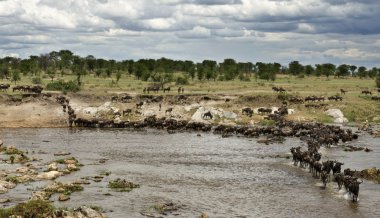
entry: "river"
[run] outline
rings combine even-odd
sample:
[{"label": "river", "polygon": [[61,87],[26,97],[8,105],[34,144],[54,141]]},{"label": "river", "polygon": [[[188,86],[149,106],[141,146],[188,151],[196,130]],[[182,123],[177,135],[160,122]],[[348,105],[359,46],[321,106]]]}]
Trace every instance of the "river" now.
[{"label": "river", "polygon": [[[365,180],[360,187],[359,201],[355,204],[346,199],[344,193],[338,192],[336,183],[329,183],[326,189],[321,188],[322,184],[306,170],[293,166],[290,159],[276,156],[287,154],[292,146],[304,145],[296,138],[287,138],[283,144],[258,144],[255,139],[239,137],[223,138],[219,135],[208,133],[197,134],[188,132],[171,134],[162,131],[150,130],[145,131],[77,129],[24,129],[0,129],[0,137],[6,145],[14,145],[23,150],[28,150],[28,155],[41,158],[44,165],[56,159],[53,154],[62,151],[68,151],[84,165],[80,170],[69,175],[60,177],[57,181],[69,182],[85,176],[94,176],[106,172],[112,173],[101,182],[86,185],[84,191],[72,193],[71,200],[64,202],[54,201],[57,207],[75,207],[81,205],[97,205],[103,208],[107,217],[144,217],[139,213],[150,208],[157,202],[172,202],[181,207],[173,214],[169,214],[165,217],[197,217],[203,212],[213,217],[380,217],[380,186]],[[350,144],[370,147],[374,152],[345,152],[339,147],[322,150],[324,157],[345,162],[343,168],[360,169],[372,167],[380,167],[380,140],[367,135],[361,135],[359,139]],[[52,181],[24,184],[20,184],[14,189],[0,197],[11,197],[14,203],[21,202],[31,196],[31,190],[35,190]],[[130,192],[114,192],[107,187],[108,180],[122,178],[142,185]],[[10,167],[1,162],[0,168]],[[109,159],[104,163],[98,163],[102,159]]]}]

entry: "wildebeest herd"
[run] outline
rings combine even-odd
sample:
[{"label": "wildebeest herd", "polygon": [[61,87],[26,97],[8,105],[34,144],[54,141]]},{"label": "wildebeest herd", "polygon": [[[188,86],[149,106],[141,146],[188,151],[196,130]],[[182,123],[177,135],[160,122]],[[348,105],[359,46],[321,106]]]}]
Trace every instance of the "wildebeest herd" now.
[{"label": "wildebeest herd", "polygon": [[333,144],[337,144],[341,140],[343,142],[350,141],[359,137],[350,130],[351,129],[344,130],[339,127],[333,126],[326,126],[322,125],[319,128],[312,132],[302,134],[301,140],[306,141],[308,147],[306,151],[302,151],[300,147],[292,147],[290,150],[293,157],[293,164],[297,166],[298,165],[303,168],[309,167],[309,172],[313,174],[313,177],[320,178],[325,188],[328,181],[331,181],[331,174],[332,172],[333,179],[338,185],[339,191],[342,187],[343,183],[345,188],[352,196],[352,201],[357,201],[359,193],[359,186],[362,182],[358,182],[358,177],[355,176],[355,171],[351,171],[348,167],[342,174],[341,170],[341,166],[345,164],[337,161],[328,160],[321,162],[322,154],[318,152],[320,146],[324,146],[328,147]]},{"label": "wildebeest herd", "polygon": [[[43,87],[38,85],[32,86],[26,85],[23,85],[19,86],[14,86],[12,89],[13,92],[18,91],[20,91],[30,93],[41,94],[42,90],[43,92]],[[0,84],[0,91],[5,91],[9,89],[10,88],[10,84]]]}]

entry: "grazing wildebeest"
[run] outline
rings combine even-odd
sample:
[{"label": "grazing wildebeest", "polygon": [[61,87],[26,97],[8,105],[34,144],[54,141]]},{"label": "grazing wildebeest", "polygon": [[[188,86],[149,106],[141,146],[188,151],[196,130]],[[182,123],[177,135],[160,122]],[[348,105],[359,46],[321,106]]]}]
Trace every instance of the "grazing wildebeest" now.
[{"label": "grazing wildebeest", "polygon": [[123,110],[122,114],[123,116],[128,115],[132,113],[132,109],[126,109],[124,110]]},{"label": "grazing wildebeest", "polygon": [[8,84],[0,84],[0,89],[1,91],[8,90],[10,87],[10,85]]},{"label": "grazing wildebeest", "polygon": [[140,103],[136,103],[136,108],[141,108],[144,103],[145,102],[138,102]]},{"label": "grazing wildebeest", "polygon": [[243,116],[244,114],[251,117],[253,114],[253,110],[251,108],[247,107],[248,108],[243,108],[242,111]]},{"label": "grazing wildebeest", "polygon": [[178,94],[182,93],[181,92],[181,87],[179,87],[178,90]]},{"label": "grazing wildebeest", "polygon": [[168,88],[164,88],[163,90],[164,94],[167,90],[168,93],[170,91],[170,87],[166,87]]},{"label": "grazing wildebeest", "polygon": [[360,93],[367,95],[367,94],[372,95],[372,92],[368,90],[364,90]]},{"label": "grazing wildebeest", "polygon": [[165,111],[165,115],[167,113],[171,113],[173,109],[174,108],[169,108]]},{"label": "grazing wildebeest", "polygon": [[260,114],[268,114],[272,112],[272,109],[268,108],[259,108],[258,111]]},{"label": "grazing wildebeest", "polygon": [[117,102],[118,100],[118,96],[112,96],[111,98],[111,102]]},{"label": "grazing wildebeest", "polygon": [[124,103],[130,102],[132,100],[132,96],[130,96],[127,94],[123,95],[125,96],[120,97],[120,101]]},{"label": "grazing wildebeest", "polygon": [[213,119],[213,116],[211,112],[209,111],[205,113],[202,115],[203,120],[204,119],[209,118],[209,119]]},{"label": "grazing wildebeest", "polygon": [[340,89],[341,94],[345,95],[347,91],[348,90]]}]

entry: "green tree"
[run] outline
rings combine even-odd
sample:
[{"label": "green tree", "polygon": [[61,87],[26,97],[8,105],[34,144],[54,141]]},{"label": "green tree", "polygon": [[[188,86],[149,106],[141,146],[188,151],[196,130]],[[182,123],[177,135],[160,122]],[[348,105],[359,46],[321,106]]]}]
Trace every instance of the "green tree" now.
[{"label": "green tree", "polygon": [[52,68],[48,68],[47,70],[47,74],[51,79],[52,82],[55,77],[55,75],[56,71]]},{"label": "green tree", "polygon": [[10,73],[8,66],[5,64],[1,64],[0,67],[0,77],[3,81],[3,79],[7,79],[9,77]]},{"label": "green tree", "polygon": [[341,64],[343,65],[338,66],[336,73],[336,76],[341,77],[348,76],[350,73],[350,66],[346,64]]},{"label": "green tree", "polygon": [[293,61],[289,63],[289,70],[288,68],[289,73],[293,74],[294,75],[298,75],[302,73],[303,71],[303,66],[297,61]]},{"label": "green tree", "polygon": [[201,63],[197,63],[197,77],[199,81],[200,79],[200,81],[204,79],[204,72],[203,65]]},{"label": "green tree", "polygon": [[357,75],[361,78],[368,76],[367,75],[367,71],[366,67],[362,66],[361,65],[358,69]]},{"label": "green tree", "polygon": [[324,63],[326,64],[322,64],[323,74],[328,78],[330,76],[335,74],[336,66],[334,64],[328,63]]},{"label": "green tree", "polygon": [[353,76],[355,76],[356,72],[357,66],[353,65],[350,65],[350,69],[352,77]]},{"label": "green tree", "polygon": [[370,78],[374,78],[378,75],[379,69],[378,69],[375,67],[372,68],[372,69],[368,71],[368,75]]},{"label": "green tree", "polygon": [[80,86],[82,84],[81,79],[86,73],[86,64],[84,60],[80,57],[78,56],[74,56],[73,58],[72,71],[75,76],[76,74],[77,80],[77,84]]},{"label": "green tree", "polygon": [[223,75],[225,80],[232,80],[236,78],[239,74],[239,72],[238,65],[234,59],[225,59],[223,63],[220,64],[220,70]]},{"label": "green tree", "polygon": [[116,79],[117,83],[118,83],[122,75],[121,71],[119,69],[116,74]]},{"label": "green tree", "polygon": [[375,87],[380,88],[380,76],[377,76],[376,81],[375,79],[376,85],[377,86]]},{"label": "green tree", "polygon": [[313,74],[314,74],[314,70],[313,66],[309,65],[307,65],[304,67],[304,71],[307,76],[309,76]]},{"label": "green tree", "polygon": [[16,69],[15,69],[13,70],[12,71],[11,80],[13,83],[14,81],[16,86],[16,83],[16,82],[21,80],[20,74],[20,70]]}]

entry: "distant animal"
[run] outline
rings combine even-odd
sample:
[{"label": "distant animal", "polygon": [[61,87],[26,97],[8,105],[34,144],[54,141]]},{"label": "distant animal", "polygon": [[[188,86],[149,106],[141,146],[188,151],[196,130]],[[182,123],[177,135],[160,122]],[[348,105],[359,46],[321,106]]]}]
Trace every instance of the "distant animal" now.
[{"label": "distant animal", "polygon": [[164,94],[167,90],[168,93],[170,91],[170,87],[166,87],[168,88],[164,88],[163,90]]},{"label": "distant animal", "polygon": [[123,116],[128,115],[132,113],[132,109],[127,109],[123,110],[123,114],[122,112]]},{"label": "distant animal", "polygon": [[178,90],[178,94],[182,93],[181,92],[181,87],[179,87]]},{"label": "distant animal", "polygon": [[251,108],[247,107],[248,108],[243,108],[242,111],[243,116],[244,114],[251,117],[253,114],[253,110]]},{"label": "distant animal", "polygon": [[118,96],[112,96],[111,98],[111,102],[117,102],[118,100]]},{"label": "distant animal", "polygon": [[213,116],[211,112],[209,111],[205,113],[202,115],[203,120],[204,119],[208,118],[209,119],[213,119]]},{"label": "distant animal", "polygon": [[364,90],[360,93],[367,95],[367,94],[372,95],[372,92],[368,90]]},{"label": "distant animal", "polygon": [[258,111],[260,114],[270,114],[272,111],[272,109],[270,108],[259,108]]},{"label": "distant animal", "polygon": [[165,115],[167,113],[171,113],[173,109],[174,108],[169,108],[165,111]]},{"label": "distant animal", "polygon": [[1,91],[8,90],[10,87],[10,85],[8,84],[0,84],[0,89]]},{"label": "distant animal", "polygon": [[340,89],[341,94],[345,95],[347,91],[343,89]]},{"label": "distant animal", "polygon": [[145,102],[138,102],[140,103],[136,103],[136,108],[141,108],[144,103]]}]

